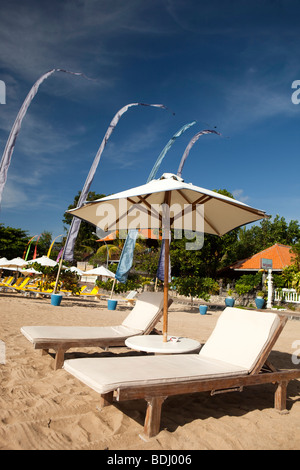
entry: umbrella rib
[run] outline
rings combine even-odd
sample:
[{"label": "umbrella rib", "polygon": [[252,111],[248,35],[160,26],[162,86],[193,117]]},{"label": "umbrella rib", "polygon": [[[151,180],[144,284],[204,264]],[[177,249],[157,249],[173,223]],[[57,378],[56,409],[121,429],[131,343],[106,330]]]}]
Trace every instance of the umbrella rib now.
[{"label": "umbrella rib", "polygon": [[[244,210],[258,215],[262,217],[266,217],[265,213],[263,211],[253,208],[249,206],[245,205],[242,208],[237,200],[236,203],[233,199],[232,202],[229,197],[229,200],[224,200],[224,203],[235,206]],[[216,197],[207,195],[203,195],[196,201],[192,204],[196,204],[200,202],[202,197],[204,198],[207,197],[209,198],[203,202],[206,202],[211,199],[219,199]],[[188,201],[187,197],[181,190],[177,190],[185,200],[190,203],[190,201]]]},{"label": "umbrella rib", "polygon": [[148,210],[144,207],[141,205],[140,209],[147,213],[148,215],[152,216],[152,214],[156,216],[157,219],[162,220],[162,216],[158,213],[146,199],[151,195],[149,194],[145,197],[143,197],[139,196],[139,200],[140,201],[136,202],[130,198],[127,198],[128,201],[135,205],[138,204],[144,203],[145,205],[149,210]]},{"label": "umbrella rib", "polygon": [[[127,199],[131,204],[135,205],[143,203],[145,204],[146,208],[142,205],[141,205],[139,209],[145,213],[151,216],[153,215],[161,221],[162,219],[161,215],[154,209],[146,199],[139,196],[139,201],[137,202],[135,201],[131,198],[127,198]],[[127,212],[122,214],[114,221],[112,225],[107,226],[107,227],[105,231],[111,230],[110,229],[114,224],[114,227],[117,227],[117,225],[123,218],[127,217],[127,216],[132,208],[131,206]]]},{"label": "umbrella rib", "polygon": [[[171,219],[170,223],[171,227],[175,220],[176,220],[181,217],[189,211],[195,211],[197,205],[200,204],[204,204],[210,200],[212,199],[212,197],[207,195],[201,195],[196,201],[192,202],[189,199],[181,190],[177,190],[180,194],[190,206],[189,207],[184,209],[179,213]],[[220,235],[219,231],[216,228],[204,215],[204,220],[211,228],[216,234]]]}]

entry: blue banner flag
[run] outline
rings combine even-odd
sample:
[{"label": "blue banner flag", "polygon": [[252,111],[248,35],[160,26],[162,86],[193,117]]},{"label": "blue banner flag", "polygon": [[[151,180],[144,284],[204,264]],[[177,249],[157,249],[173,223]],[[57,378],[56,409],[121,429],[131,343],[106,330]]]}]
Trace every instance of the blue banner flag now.
[{"label": "blue banner flag", "polygon": [[[164,281],[164,276],[165,256],[165,240],[162,241],[158,267],[156,276],[159,280]],[[171,267],[170,258],[169,260],[169,271],[168,282],[171,282]],[[171,237],[170,240],[171,242]]]},{"label": "blue banner flag", "polygon": [[157,160],[150,173],[148,178],[147,183],[154,179],[156,175],[160,165],[164,157],[168,151],[174,143],[176,139],[182,135],[185,131],[195,124],[196,124],[196,120],[192,122],[185,125],[178,131],[177,131],[164,148],[157,159]]},{"label": "blue banner flag", "polygon": [[[173,137],[169,140],[167,144],[162,151],[156,161],[151,171],[147,180],[147,183],[154,179],[160,166],[163,159],[168,151],[174,143],[177,138],[181,136],[184,132],[196,123],[196,121],[191,122],[185,125],[173,135]],[[130,267],[127,272],[127,276],[119,274],[123,280],[119,282],[126,282],[129,272],[133,262],[134,250],[134,245],[132,250],[132,244],[127,246],[125,242],[122,253],[121,258],[124,251],[124,256],[128,261],[128,266],[130,263]],[[116,277],[119,281],[118,275],[118,271],[120,266],[120,262],[116,275]],[[130,252],[126,253],[126,250],[130,250]],[[162,273],[164,268],[162,266]]]},{"label": "blue banner flag", "polygon": [[[135,106],[143,106],[156,107],[164,109],[168,109],[163,105],[159,104],[132,103],[125,106],[118,111],[115,115],[108,128],[95,157],[86,180],[83,189],[82,189],[78,203],[78,207],[80,207],[86,202],[89,190],[91,185],[97,168],[102,154],[107,142],[118,123],[121,117],[130,107]],[[74,216],[68,233],[63,255],[63,259],[67,261],[72,261],[75,242],[77,237],[81,222],[82,221]]]},{"label": "blue banner flag", "polygon": [[132,266],[134,249],[135,249],[136,240],[138,233],[138,229],[132,229],[128,231],[128,232],[123,249],[121,255],[117,270],[115,274],[115,277],[119,282],[124,283],[126,282],[130,270]]}]

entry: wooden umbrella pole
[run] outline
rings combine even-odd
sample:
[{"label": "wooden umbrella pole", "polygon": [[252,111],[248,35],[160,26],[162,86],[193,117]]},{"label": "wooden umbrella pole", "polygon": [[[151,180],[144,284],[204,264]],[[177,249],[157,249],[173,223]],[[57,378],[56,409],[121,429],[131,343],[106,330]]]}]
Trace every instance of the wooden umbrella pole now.
[{"label": "wooden umbrella pole", "polygon": [[167,342],[168,320],[168,301],[169,279],[169,247],[170,243],[169,238],[165,238],[165,250],[164,271],[164,298],[163,319],[163,342]]},{"label": "wooden umbrella pole", "polygon": [[[163,342],[167,342],[168,322],[168,302],[169,280],[169,259],[170,237],[170,230],[169,223],[167,227],[166,227],[163,221],[162,227],[164,236],[165,249],[164,260],[164,297],[163,320]],[[169,210],[171,198],[171,192],[167,191],[165,195],[165,199],[164,203],[168,206],[167,213],[168,211],[168,217],[170,217]]]}]

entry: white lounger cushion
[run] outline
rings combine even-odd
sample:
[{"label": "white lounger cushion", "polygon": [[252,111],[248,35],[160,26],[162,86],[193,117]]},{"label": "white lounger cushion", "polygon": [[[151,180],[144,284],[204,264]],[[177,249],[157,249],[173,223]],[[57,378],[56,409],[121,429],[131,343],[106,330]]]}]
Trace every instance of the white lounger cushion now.
[{"label": "white lounger cushion", "polygon": [[145,356],[135,356],[112,358],[87,358],[68,360],[64,362],[64,369],[85,384],[97,392],[103,394],[123,387],[133,386],[150,385],[175,382],[183,382],[191,380],[247,374],[248,371],[240,367],[229,364],[200,357],[199,354],[181,355]]},{"label": "white lounger cushion", "polygon": [[198,355],[144,356],[133,357],[76,359],[65,361],[64,369],[96,391],[102,394],[120,388],[135,386],[205,379],[248,374],[258,360],[263,349],[280,321],[278,315],[271,313],[260,312],[231,308],[226,308],[221,315],[213,332]]},{"label": "white lounger cushion", "polygon": [[85,339],[120,339],[124,338],[124,340],[128,337],[144,333],[151,324],[163,306],[163,292],[144,292],[139,296],[133,309],[125,319],[121,325],[116,326],[98,327],[64,326],[23,326],[21,329],[22,334],[32,343],[47,341],[52,342],[65,340],[73,341]]},{"label": "white lounger cushion", "polygon": [[163,292],[143,292],[137,299],[135,306],[123,322],[122,325],[132,329],[132,328],[137,329],[144,331],[149,327],[158,311],[160,311],[163,307]]},{"label": "white lounger cushion", "polygon": [[105,340],[103,339],[115,338],[122,339],[124,336],[124,340],[130,336],[141,334],[141,330],[132,329],[119,325],[121,326],[109,327],[111,326],[103,327],[97,327],[55,326],[28,326],[20,328],[22,333],[29,341],[33,343],[41,341],[55,342],[63,340],[73,342],[77,340],[94,339]]},{"label": "white lounger cushion", "polygon": [[263,312],[227,307],[222,313],[211,335],[199,353],[201,357],[207,357],[234,364],[246,369],[250,372],[254,367],[260,356],[265,346],[279,324],[280,320],[279,316],[275,313]]}]

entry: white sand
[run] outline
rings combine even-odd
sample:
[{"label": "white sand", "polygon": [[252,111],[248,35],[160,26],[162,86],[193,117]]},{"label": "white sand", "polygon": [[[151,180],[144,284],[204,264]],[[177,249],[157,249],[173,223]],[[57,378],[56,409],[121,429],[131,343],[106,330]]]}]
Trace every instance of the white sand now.
[{"label": "white sand", "polygon": [[[146,406],[143,400],[125,402],[99,410],[99,395],[62,370],[53,371],[53,359],[49,356],[42,356],[20,332],[20,328],[25,325],[102,325],[119,324],[127,314],[129,307],[121,306],[115,311],[108,311],[104,302],[88,300],[63,300],[60,307],[52,307],[49,299],[32,299],[9,293],[0,293],[0,340],[5,343],[5,364],[0,364],[0,449],[61,449],[162,450],[225,449],[300,449],[300,381],[291,382],[288,389],[288,414],[280,414],[273,409],[274,389],[272,385],[251,387],[240,393],[236,392],[213,396],[207,393],[170,397],[163,405],[161,431],[157,436],[146,441],[141,438]],[[213,329],[220,313],[209,311],[207,315],[202,316],[188,305],[173,303],[169,317],[169,333],[173,335],[186,336],[204,343]],[[271,355],[272,362],[279,368],[300,368],[291,362],[291,354],[295,352],[291,344],[296,340],[300,341],[300,321],[289,320]],[[68,358],[84,354],[107,355],[128,353],[127,348],[115,348],[108,354],[94,347],[67,352]]]}]

